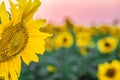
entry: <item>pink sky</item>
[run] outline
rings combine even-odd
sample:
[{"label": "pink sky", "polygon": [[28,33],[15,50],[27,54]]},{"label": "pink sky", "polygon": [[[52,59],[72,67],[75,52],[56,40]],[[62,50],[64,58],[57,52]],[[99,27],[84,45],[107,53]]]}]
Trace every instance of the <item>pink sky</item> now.
[{"label": "pink sky", "polygon": [[[101,24],[101,23],[112,24],[112,21],[117,18],[120,22],[120,0],[41,0],[42,5],[41,6],[37,12],[35,16],[35,18],[42,18],[46,19],[48,23],[51,22],[56,23],[54,24],[59,24],[63,23],[65,17],[70,17],[72,20],[73,21],[78,24],[88,25],[92,23]],[[0,2],[3,1],[5,1],[6,3],[7,8],[9,8],[9,4],[7,2],[8,0],[0,0]],[[16,0],[12,0],[14,1]]]},{"label": "pink sky", "polygon": [[113,20],[117,18],[118,19],[120,20],[120,0],[41,0],[42,5],[41,6],[37,12],[35,16],[35,17],[39,18],[43,18],[47,19],[47,22],[54,22],[55,24],[59,24],[63,23],[64,18],[66,17],[70,17],[74,22],[78,24],[82,24],[86,25],[90,24],[94,22],[97,24],[105,23],[108,24],[112,23]]}]

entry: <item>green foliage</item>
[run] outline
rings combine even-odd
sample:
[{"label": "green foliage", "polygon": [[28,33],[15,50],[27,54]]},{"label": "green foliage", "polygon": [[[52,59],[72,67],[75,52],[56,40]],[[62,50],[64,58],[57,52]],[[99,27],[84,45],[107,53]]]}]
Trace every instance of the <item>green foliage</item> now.
[{"label": "green foliage", "polygon": [[[81,56],[79,52],[77,50],[75,46],[71,46],[73,47],[67,49],[63,48],[62,48],[57,51],[49,52],[45,52],[45,54],[39,56],[40,60],[40,62],[36,63],[32,63],[28,66],[27,66],[24,64],[23,63],[22,69],[22,73],[20,79],[21,80],[97,80],[96,73],[97,75],[97,68],[98,64],[105,62],[109,62],[114,59],[119,59],[118,55],[116,54],[118,49],[117,49],[113,52],[111,54],[107,54],[105,55],[100,53],[97,49],[93,48],[94,49],[89,49],[89,54],[86,56]],[[50,65],[54,65],[56,68],[55,72],[50,72],[47,70],[47,66]]]}]

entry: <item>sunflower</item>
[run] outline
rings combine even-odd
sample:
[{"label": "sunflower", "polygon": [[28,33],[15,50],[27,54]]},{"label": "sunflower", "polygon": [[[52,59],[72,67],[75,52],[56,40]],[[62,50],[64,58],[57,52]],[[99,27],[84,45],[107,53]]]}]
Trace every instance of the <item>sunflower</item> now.
[{"label": "sunflower", "polygon": [[63,32],[62,32],[59,34],[54,38],[54,48],[57,49],[61,47],[68,48],[72,46],[73,42],[73,38],[70,32],[66,31],[65,31]]},{"label": "sunflower", "polygon": [[120,76],[119,78],[120,74],[120,62],[116,60],[114,60],[110,63],[108,63],[100,64],[98,67],[98,72],[97,76],[99,80],[120,80]]},{"label": "sunflower", "polygon": [[119,29],[117,26],[112,26],[109,31],[110,35],[114,36],[115,37],[119,37],[120,36]]},{"label": "sunflower", "polygon": [[107,54],[111,52],[116,49],[118,43],[118,39],[117,39],[113,37],[106,37],[104,38],[99,40],[97,44],[98,46],[99,51],[102,53]]},{"label": "sunflower", "polygon": [[56,71],[56,67],[53,65],[48,65],[47,68],[48,71],[52,73]]},{"label": "sunflower", "polygon": [[67,26],[64,24],[65,25],[55,26],[55,24],[53,29],[54,31],[53,30],[54,35],[56,35],[60,33],[68,30]]},{"label": "sunflower", "polygon": [[107,34],[109,32],[110,28],[108,25],[103,24],[99,26],[98,31],[99,31],[103,34]]},{"label": "sunflower", "polygon": [[76,43],[78,47],[87,47],[92,45],[89,45],[93,43],[92,42],[91,37],[92,37],[91,33],[86,31],[81,31],[83,32],[78,32],[80,33],[76,34]]},{"label": "sunflower", "polygon": [[45,39],[49,36],[50,36],[49,34],[40,32],[39,29],[39,27],[43,26],[45,22],[45,20],[40,20],[42,19],[37,20],[33,20],[33,16],[35,11],[37,10],[40,5],[40,4],[39,0],[17,0],[17,4],[14,4],[11,0],[10,3],[10,7],[11,5],[10,11],[12,12],[8,12],[5,7],[4,2],[1,3],[0,8],[0,17],[1,21],[0,28],[0,79],[5,80],[18,80],[19,74],[20,76],[21,66],[21,62],[20,58],[22,57],[23,61],[28,65],[31,61],[39,62],[37,61],[39,60],[37,54],[43,54],[44,50],[45,52],[44,43],[45,45],[44,39]]},{"label": "sunflower", "polygon": [[73,29],[73,30],[76,34],[83,31],[87,31],[86,30],[85,26],[80,25],[82,26],[75,25]]},{"label": "sunflower", "polygon": [[89,29],[90,33],[93,35],[97,32],[97,28],[95,26],[91,26]]},{"label": "sunflower", "polygon": [[44,27],[41,28],[41,31],[49,33],[53,33],[53,31],[54,25],[51,23],[48,24]]},{"label": "sunflower", "polygon": [[52,38],[48,38],[44,41],[46,42],[45,47],[46,51],[51,52],[53,48],[53,43],[52,45],[53,41],[52,42],[53,39]]},{"label": "sunflower", "polygon": [[88,52],[88,49],[85,47],[81,47],[79,50],[79,51],[82,56],[87,56]]}]

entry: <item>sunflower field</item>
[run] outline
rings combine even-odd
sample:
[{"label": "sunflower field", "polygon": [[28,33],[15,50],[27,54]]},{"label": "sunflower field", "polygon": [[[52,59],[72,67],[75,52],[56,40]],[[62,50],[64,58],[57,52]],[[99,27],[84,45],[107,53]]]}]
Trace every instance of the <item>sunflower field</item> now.
[{"label": "sunflower field", "polygon": [[40,60],[38,63],[31,63],[27,68],[25,64],[23,64],[22,69],[22,73],[20,79],[21,80],[120,80],[120,60],[119,62],[120,56],[120,30],[119,26],[115,25],[112,26],[103,24],[104,25],[96,26],[93,25],[90,27],[89,28],[82,25],[76,25],[69,20],[66,20],[64,24],[62,25],[57,25],[51,24],[51,23],[40,29],[41,31],[49,33],[54,35],[51,37],[46,39],[46,45],[45,43],[46,50],[44,54],[39,56]]},{"label": "sunflower field", "polygon": [[6,4],[5,6],[4,0],[0,0],[1,1],[0,6],[0,80],[120,80],[120,27],[116,21],[115,24],[111,25],[102,24],[98,26],[94,25],[87,27],[83,25],[78,25],[73,23],[70,19],[65,19],[64,24],[58,25],[53,24],[55,23],[49,23],[45,25],[46,21],[47,20],[41,19],[34,19],[34,14],[38,9],[41,4],[42,3],[38,0],[16,0],[17,2],[16,4],[13,0],[9,0],[10,5],[10,9],[8,11],[6,8]]}]

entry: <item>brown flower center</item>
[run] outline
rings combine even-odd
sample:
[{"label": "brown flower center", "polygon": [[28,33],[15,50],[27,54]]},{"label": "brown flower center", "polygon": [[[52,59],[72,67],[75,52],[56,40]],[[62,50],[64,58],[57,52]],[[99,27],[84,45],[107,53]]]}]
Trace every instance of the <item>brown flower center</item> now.
[{"label": "brown flower center", "polygon": [[108,69],[106,73],[106,76],[110,78],[113,78],[114,77],[116,72],[115,69]]},{"label": "brown flower center", "polygon": [[67,42],[67,39],[65,38],[64,37],[63,42]]},{"label": "brown flower center", "polygon": [[25,29],[25,25],[24,27],[21,23],[18,24],[14,26],[12,26],[5,28],[1,36],[2,36],[1,40],[0,41],[0,62],[5,62],[6,60],[10,60],[11,59],[21,52],[25,47],[28,41],[28,33],[26,27]]},{"label": "brown flower center", "polygon": [[105,45],[106,47],[110,47],[111,45],[110,44],[106,42]]}]

